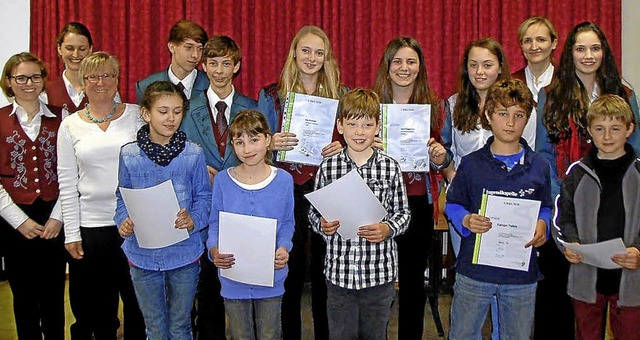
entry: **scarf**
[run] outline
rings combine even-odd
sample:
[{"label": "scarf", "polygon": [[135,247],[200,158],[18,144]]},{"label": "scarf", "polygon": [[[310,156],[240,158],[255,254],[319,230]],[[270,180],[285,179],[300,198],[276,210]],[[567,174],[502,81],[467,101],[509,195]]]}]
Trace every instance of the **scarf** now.
[{"label": "scarf", "polygon": [[164,146],[151,141],[150,136],[150,129],[148,124],[141,127],[137,133],[137,144],[150,159],[155,163],[163,167],[167,165],[184,150],[186,142],[186,134],[183,132],[178,130],[171,138],[168,144]]}]

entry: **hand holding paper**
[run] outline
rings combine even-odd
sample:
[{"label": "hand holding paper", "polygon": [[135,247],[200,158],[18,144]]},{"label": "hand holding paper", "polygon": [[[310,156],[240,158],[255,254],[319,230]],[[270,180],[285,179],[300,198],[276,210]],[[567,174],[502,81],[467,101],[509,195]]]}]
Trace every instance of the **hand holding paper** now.
[{"label": "hand holding paper", "polygon": [[328,222],[323,218],[325,217],[321,217],[321,227],[324,233],[329,236],[334,235],[337,230],[340,226],[340,225],[339,221],[334,221]]},{"label": "hand holding paper", "polygon": [[[565,257],[572,263],[580,263],[582,262],[595,267],[607,269],[615,269],[620,268],[621,265],[613,261],[614,258],[618,259],[625,258],[628,251],[621,238],[617,238],[601,242],[589,244],[582,244],[561,242],[564,248]],[[573,256],[572,252],[578,255],[580,257]],[[623,259],[624,264],[628,263],[624,260]],[[568,248],[570,252],[567,251]]]},{"label": "hand holding paper", "polygon": [[219,248],[215,247],[211,249],[210,253],[213,260],[213,262],[216,267],[220,269],[228,269],[232,267],[235,263],[235,258],[234,260],[233,254],[220,254],[218,249]]},{"label": "hand holding paper", "polygon": [[626,269],[635,270],[640,267],[640,250],[634,247],[628,247],[626,253],[622,254],[616,254],[610,259],[615,263]]},{"label": "hand holding paper", "polygon": [[391,229],[388,224],[384,223],[379,223],[363,226],[358,227],[358,236],[362,237],[373,243],[378,243],[383,241],[388,238],[391,233]]},{"label": "hand holding paper", "polygon": [[463,221],[463,225],[473,233],[485,233],[490,230],[492,226],[491,222],[489,218],[478,214],[473,213],[465,216]]}]

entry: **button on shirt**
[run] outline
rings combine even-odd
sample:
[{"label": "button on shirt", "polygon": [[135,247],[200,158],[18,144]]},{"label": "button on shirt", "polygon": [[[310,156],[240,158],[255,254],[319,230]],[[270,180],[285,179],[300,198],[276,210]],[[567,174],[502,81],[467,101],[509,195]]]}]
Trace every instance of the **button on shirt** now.
[{"label": "button on shirt", "polygon": [[309,217],[313,230],[323,236],[327,242],[327,255],[325,259],[325,275],[332,284],[345,288],[358,290],[384,284],[392,281],[396,278],[397,258],[397,252],[394,237],[405,232],[408,227],[410,216],[407,199],[406,191],[399,166],[396,161],[374,149],[374,153],[366,163],[359,167],[348,155],[345,147],[342,152],[323,161],[316,176],[315,190],[330,184],[345,175],[352,170],[356,170],[361,176],[386,210],[387,214],[382,221],[390,226],[391,234],[387,239],[379,243],[373,243],[363,238],[348,240],[342,239],[337,233],[328,237],[322,230],[320,224],[321,215],[312,207],[309,213]]}]

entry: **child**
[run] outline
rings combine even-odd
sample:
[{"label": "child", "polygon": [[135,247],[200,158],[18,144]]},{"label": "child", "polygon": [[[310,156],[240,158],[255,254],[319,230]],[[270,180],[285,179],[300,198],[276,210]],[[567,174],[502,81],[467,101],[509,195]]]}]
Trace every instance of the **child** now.
[{"label": "child", "polygon": [[531,251],[529,268],[526,272],[489,266],[472,264],[472,259],[476,235],[487,232],[491,227],[491,220],[478,214],[484,189],[493,194],[506,192],[507,196],[542,201],[534,236],[525,246],[540,247],[546,240],[546,233],[551,207],[549,168],[547,162],[531,150],[522,135],[534,104],[531,92],[521,80],[499,80],[491,87],[487,97],[485,114],[493,134],[488,140],[485,146],[463,158],[447,194],[447,204],[445,210],[458,232],[463,236],[457,262],[457,272],[451,311],[451,324],[450,339],[478,339],[493,295],[497,297],[499,316],[500,337],[507,339],[530,339],[535,303],[536,283],[540,277],[536,262],[535,251]]},{"label": "child", "polygon": [[188,339],[192,337],[190,313],[193,304],[200,268],[199,261],[204,249],[199,231],[206,227],[211,193],[203,152],[199,146],[187,140],[185,134],[178,129],[187,109],[188,102],[182,90],[170,82],[158,81],[146,87],[141,103],[142,118],[148,123],[138,131],[136,141],[126,144],[121,148],[119,166],[119,187],[138,189],[147,188],[171,179],[181,208],[175,221],[175,228],[189,230],[189,238],[173,245],[156,249],[140,248],[134,234],[135,222],[130,219],[119,189],[117,191],[117,203],[115,220],[119,228],[120,235],[125,238],[122,247],[129,261],[131,275],[139,305],[143,315],[149,339]]},{"label": "child", "polygon": [[316,176],[315,190],[322,188],[353,170],[357,170],[387,211],[387,216],[379,223],[359,227],[359,239],[343,240],[336,232],[340,226],[340,221],[327,221],[312,207],[308,213],[313,230],[323,236],[327,243],[327,255],[325,259],[325,274],[328,290],[327,304],[330,339],[386,339],[386,330],[395,293],[393,285],[396,277],[397,255],[395,237],[405,232],[409,225],[410,215],[406,191],[398,163],[372,147],[375,136],[380,126],[378,97],[374,92],[363,89],[354,89],[341,98],[338,110],[337,126],[347,145],[341,152],[324,160]]},{"label": "child", "polygon": [[293,181],[291,175],[281,169],[270,166],[272,157],[269,145],[272,137],[266,117],[258,110],[247,110],[239,113],[234,120],[229,129],[234,151],[240,163],[236,166],[220,172],[216,177],[213,187],[212,209],[209,221],[210,228],[207,243],[207,248],[215,266],[221,269],[231,268],[235,261],[233,254],[222,254],[218,252],[219,236],[219,213],[222,211],[239,214],[276,219],[277,223],[273,287],[260,286],[238,282],[220,276],[222,287],[221,294],[224,299],[225,310],[229,318],[229,325],[233,339],[279,339],[281,335],[281,300],[284,293],[284,282],[288,272],[287,264],[292,244],[292,236],[294,231],[293,200]]},{"label": "child", "polygon": [[607,307],[614,339],[636,339],[640,331],[640,270],[640,225],[636,222],[639,211],[637,193],[640,188],[640,163],[634,150],[627,142],[635,127],[632,110],[624,99],[616,95],[606,94],[593,101],[587,112],[587,129],[595,145],[588,154],[579,161],[571,165],[563,182],[557,208],[559,212],[556,222],[556,227],[560,234],[554,236],[566,242],[579,243],[595,243],[620,237],[628,247],[626,254],[613,255],[612,261],[620,265],[622,269],[603,269],[582,263],[582,257],[565,247],[564,255],[571,264],[569,274],[567,291],[572,300],[575,317],[577,339],[603,339]]}]

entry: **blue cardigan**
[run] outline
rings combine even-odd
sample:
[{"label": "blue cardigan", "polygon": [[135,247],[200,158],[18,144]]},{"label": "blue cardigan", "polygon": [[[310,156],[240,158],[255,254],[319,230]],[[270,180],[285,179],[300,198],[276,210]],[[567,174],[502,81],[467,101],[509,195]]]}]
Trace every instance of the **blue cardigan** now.
[{"label": "blue cardigan", "polygon": [[[274,251],[280,247],[284,247],[289,252],[293,246],[292,239],[295,224],[294,217],[293,179],[290,174],[281,169],[277,169],[276,175],[266,187],[255,190],[244,189],[234,182],[227,171],[222,171],[216,175],[214,182],[207,245],[209,251],[213,248],[218,247],[219,211],[261,217],[277,219],[276,244]],[[274,271],[274,287],[257,286],[234,281],[221,276],[221,294],[224,298],[233,299],[258,299],[284,295],[284,282],[288,272],[288,266],[282,269]]]}]

